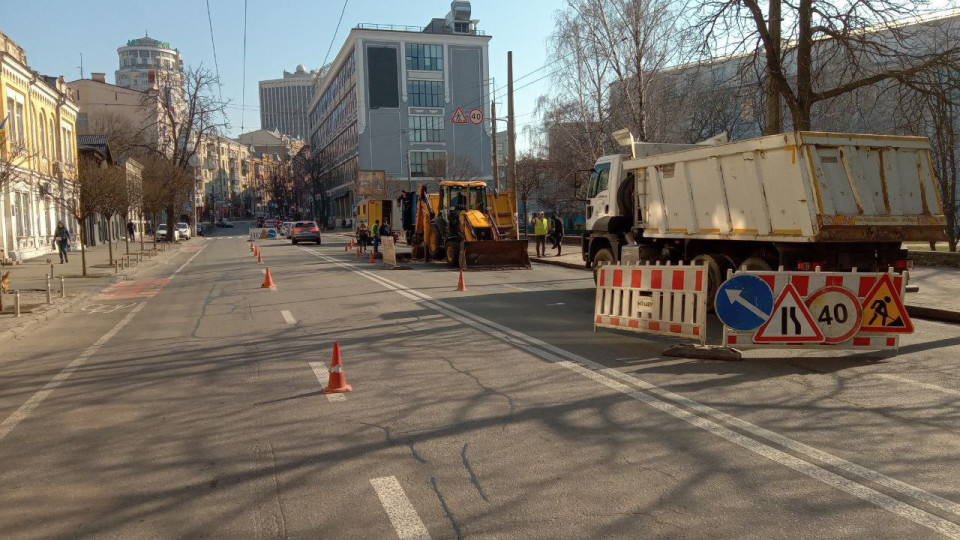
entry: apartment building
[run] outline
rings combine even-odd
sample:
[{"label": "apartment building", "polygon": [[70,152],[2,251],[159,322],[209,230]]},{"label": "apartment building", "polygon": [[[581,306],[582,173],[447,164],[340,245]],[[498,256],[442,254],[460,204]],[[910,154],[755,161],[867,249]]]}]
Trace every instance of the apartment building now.
[{"label": "apartment building", "polygon": [[53,252],[53,236],[58,220],[63,220],[74,232],[77,225],[67,210],[77,204],[74,187],[77,171],[76,123],[79,110],[62,78],[43,76],[29,66],[25,50],[0,31],[0,120],[3,124],[0,134],[0,257],[6,260],[21,260]]}]

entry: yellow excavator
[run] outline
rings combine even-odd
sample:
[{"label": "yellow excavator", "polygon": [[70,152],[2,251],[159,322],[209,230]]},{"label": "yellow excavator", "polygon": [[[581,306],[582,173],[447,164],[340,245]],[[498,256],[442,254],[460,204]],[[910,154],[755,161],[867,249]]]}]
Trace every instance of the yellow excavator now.
[{"label": "yellow excavator", "polygon": [[[485,183],[478,181],[441,181],[439,194],[429,194],[426,185],[421,186],[418,192],[415,230],[413,237],[413,257],[428,260],[444,260],[449,265],[463,269],[484,268],[530,268],[527,240],[510,239],[502,233],[488,207],[488,196]],[[512,231],[516,231],[516,224],[511,214],[509,218]]]}]

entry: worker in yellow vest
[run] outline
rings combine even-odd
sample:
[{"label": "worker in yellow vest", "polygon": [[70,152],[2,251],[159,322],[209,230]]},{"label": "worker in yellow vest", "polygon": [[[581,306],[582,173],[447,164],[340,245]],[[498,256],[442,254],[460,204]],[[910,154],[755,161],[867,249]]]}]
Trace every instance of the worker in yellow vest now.
[{"label": "worker in yellow vest", "polygon": [[546,236],[549,230],[549,223],[542,210],[534,220],[534,232],[535,236],[537,257],[544,257],[546,250]]}]

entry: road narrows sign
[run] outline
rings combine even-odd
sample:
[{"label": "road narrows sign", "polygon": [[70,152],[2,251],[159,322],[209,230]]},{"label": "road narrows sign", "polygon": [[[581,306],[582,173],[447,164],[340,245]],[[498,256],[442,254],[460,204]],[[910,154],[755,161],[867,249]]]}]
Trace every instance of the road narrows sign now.
[{"label": "road narrows sign", "polygon": [[758,328],[769,319],[773,309],[773,294],[769,285],[761,278],[750,275],[737,275],[723,283],[718,289],[715,300],[715,312],[722,323],[728,327],[741,331],[750,331]]},{"label": "road narrows sign", "polygon": [[469,118],[470,122],[475,125],[478,125],[482,123],[484,115],[483,110],[479,108],[475,108],[470,111]]},{"label": "road narrows sign", "polygon": [[862,313],[859,299],[850,291],[840,286],[829,286],[818,290],[808,297],[806,304],[810,313],[824,336],[824,343],[842,343],[853,337],[859,331],[862,321]]},{"label": "road narrows sign", "polygon": [[451,123],[456,124],[467,124],[468,121],[462,107],[458,107],[454,113],[451,119]]},{"label": "road narrows sign", "polygon": [[793,284],[787,284],[774,305],[771,316],[760,328],[753,337],[754,343],[775,343],[779,342],[788,343],[819,343],[824,341],[824,336],[805,305]]},{"label": "road narrows sign", "polygon": [[875,283],[868,294],[864,298],[862,305],[863,315],[863,321],[861,331],[865,332],[886,333],[911,333],[915,330],[911,321],[889,274],[883,274]]}]

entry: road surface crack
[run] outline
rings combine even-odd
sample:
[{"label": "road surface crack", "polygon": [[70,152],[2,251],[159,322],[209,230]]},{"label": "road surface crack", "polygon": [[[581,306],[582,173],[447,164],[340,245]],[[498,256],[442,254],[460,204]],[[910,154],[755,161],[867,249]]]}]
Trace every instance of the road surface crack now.
[{"label": "road surface crack", "polygon": [[487,391],[500,396],[507,400],[509,407],[509,412],[505,415],[501,431],[505,431],[508,424],[511,420],[515,410],[515,404],[513,400],[508,394],[484,384],[478,377],[468,370],[464,370],[459,368],[449,359],[439,354],[439,351],[435,351],[438,357],[445,361],[454,371],[467,376],[474,380],[479,387]]},{"label": "road surface crack", "polygon": [[456,535],[458,540],[462,540],[463,536],[455,517],[446,502],[439,488],[436,477],[431,477],[432,486],[439,501]]},{"label": "road surface crack", "polygon": [[401,443],[405,445],[409,448],[412,457],[421,464],[425,464],[429,461],[422,457],[417,451],[413,442],[408,440],[400,441],[392,438],[390,426],[382,426],[375,424],[364,422],[359,422],[360,424],[379,429],[384,431],[386,441],[391,444]]},{"label": "road surface crack", "polygon": [[490,502],[483,491],[480,485],[478,477],[473,470],[467,457],[467,453],[468,443],[465,443],[461,452],[462,463],[470,476],[471,483],[473,484],[483,501]]}]

